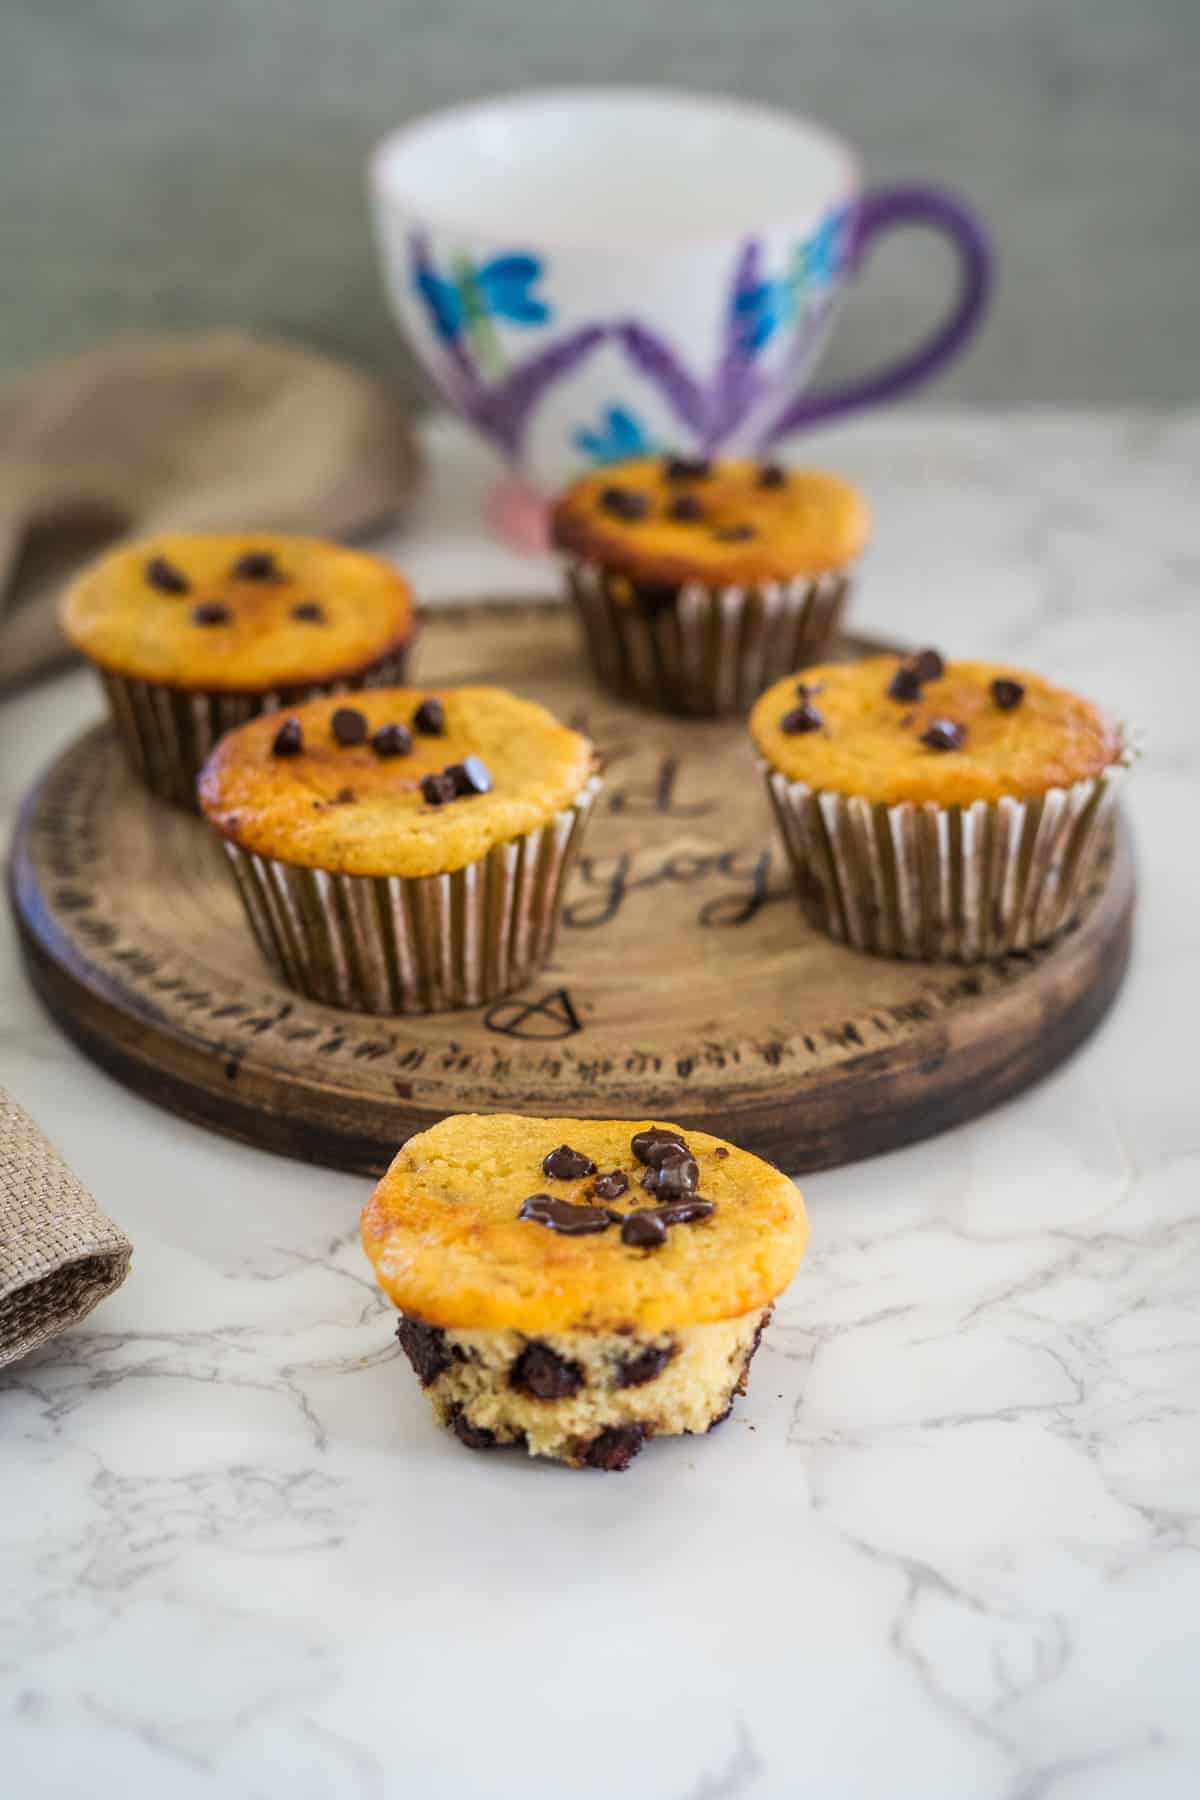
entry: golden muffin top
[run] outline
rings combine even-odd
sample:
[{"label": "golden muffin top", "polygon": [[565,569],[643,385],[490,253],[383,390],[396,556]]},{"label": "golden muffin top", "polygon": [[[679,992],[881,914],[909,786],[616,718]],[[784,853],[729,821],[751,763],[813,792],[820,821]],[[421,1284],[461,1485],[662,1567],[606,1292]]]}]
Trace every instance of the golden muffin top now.
[{"label": "golden muffin top", "polygon": [[94,662],[119,675],[184,688],[251,693],[332,680],[357,673],[409,641],[415,610],[407,581],[377,557],[318,539],[277,533],[176,533],[164,534],[111,551],[85,570],[65,593],[62,624],[71,643]]},{"label": "golden muffin top", "polygon": [[932,802],[945,806],[1034,796],[1099,775],[1123,755],[1119,731],[1095,705],[1030,673],[983,661],[944,662],[934,650],[907,658],[878,657],[851,664],[813,666],[772,686],[759,697],[749,717],[749,731],[768,764],[792,781],[885,805]]},{"label": "golden muffin top", "polygon": [[[454,1329],[515,1329],[525,1332],[654,1330],[720,1321],[767,1305],[790,1281],[806,1248],[807,1224],[802,1198],[793,1183],[771,1165],[710,1135],[650,1121],[605,1121],[497,1115],[454,1115],[407,1141],[362,1212],[362,1241],[381,1285],[401,1311],[427,1323]],[[641,1185],[652,1167],[657,1192]]]},{"label": "golden muffin top", "polygon": [[595,755],[589,740],[560,724],[545,708],[492,686],[448,689],[377,688],[341,697],[321,697],[296,708],[257,717],[223,737],[202,769],[198,785],[201,810],[218,831],[248,851],[293,864],[360,876],[420,876],[458,870],[499,844],[534,830],[575,800],[595,769]]},{"label": "golden muffin top", "polygon": [[647,457],[601,468],[574,481],[559,498],[552,513],[552,537],[557,546],[636,580],[674,586],[694,581],[717,586],[781,581],[843,568],[861,553],[868,535],[869,513],[862,495],[834,474],[748,461]]}]

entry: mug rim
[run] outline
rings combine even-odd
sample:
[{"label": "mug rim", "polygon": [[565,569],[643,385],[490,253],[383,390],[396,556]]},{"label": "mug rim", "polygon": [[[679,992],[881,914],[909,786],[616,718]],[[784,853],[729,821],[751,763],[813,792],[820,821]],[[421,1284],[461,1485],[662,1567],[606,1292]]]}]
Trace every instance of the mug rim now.
[{"label": "mug rim", "polygon": [[[431,110],[394,128],[375,141],[367,156],[367,181],[377,205],[397,205],[414,218],[484,238],[496,237],[496,221],[456,212],[443,213],[398,188],[391,167],[400,151],[436,126],[463,125],[500,111],[519,113],[546,102],[583,99],[643,103],[650,100],[731,111],[746,119],[822,140],[841,164],[843,179],[829,196],[804,212],[788,216],[774,211],[735,227],[662,230],[638,252],[645,256],[728,242],[751,233],[796,227],[804,218],[818,219],[840,198],[847,202],[861,194],[864,184],[861,158],[845,137],[811,115],[731,94],[648,83],[566,83],[499,91]],[[630,241],[602,233],[580,237],[538,230],[537,246],[577,255],[627,253]]]}]

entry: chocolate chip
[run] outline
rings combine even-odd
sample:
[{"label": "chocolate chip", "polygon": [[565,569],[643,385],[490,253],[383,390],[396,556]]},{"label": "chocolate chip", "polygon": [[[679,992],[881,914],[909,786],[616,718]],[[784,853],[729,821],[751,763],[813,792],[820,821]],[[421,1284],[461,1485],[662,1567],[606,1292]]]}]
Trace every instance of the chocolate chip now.
[{"label": "chocolate chip", "polygon": [[780,721],[780,729],[786,734],[802,734],[820,729],[824,723],[823,715],[806,699],[799,705],[786,713]]},{"label": "chocolate chip", "polygon": [[704,507],[698,498],[690,493],[684,493],[673,499],[667,509],[668,518],[678,522],[697,522],[704,518]]},{"label": "chocolate chip", "polygon": [[601,491],[599,501],[602,508],[616,517],[629,521],[644,519],[649,510],[649,497],[635,490],[612,486]]},{"label": "chocolate chip", "polygon": [[748,522],[742,522],[714,530],[714,536],[718,541],[727,542],[743,541],[756,537],[756,528]]},{"label": "chocolate chip", "polygon": [[727,1159],[729,1155],[729,1151],[727,1147],[723,1146],[718,1146],[713,1153],[715,1157],[722,1160]]},{"label": "chocolate chip", "polygon": [[190,585],[186,577],[166,559],[159,555],[150,559],[145,568],[145,578],[149,585],[162,592],[173,594],[182,594],[190,591]]},{"label": "chocolate chip", "polygon": [[606,1208],[582,1204],[574,1204],[563,1199],[540,1193],[529,1196],[523,1203],[518,1214],[519,1219],[538,1223],[564,1235],[587,1235],[601,1232],[620,1219],[620,1215]]},{"label": "chocolate chip", "polygon": [[933,719],[919,740],[929,748],[940,751],[950,751],[959,749],[967,737],[966,727],[949,719]]},{"label": "chocolate chip", "polygon": [[469,755],[461,762],[449,766],[445,772],[454,781],[456,794],[461,797],[487,793],[493,785],[490,774],[482,760],[474,755]]},{"label": "chocolate chip", "polygon": [[760,465],[756,484],[761,488],[771,489],[783,487],[787,481],[787,471],[782,465],[774,463]]},{"label": "chocolate chip", "polygon": [[923,683],[941,678],[945,672],[944,660],[935,649],[924,649],[916,655],[913,665],[919,681]]},{"label": "chocolate chip", "polygon": [[231,571],[231,578],[250,581],[271,581],[281,578],[273,553],[269,551],[251,551],[242,555],[235,563]]},{"label": "chocolate chip", "polygon": [[673,1342],[665,1346],[648,1345],[630,1356],[623,1358],[617,1365],[617,1387],[624,1388],[643,1385],[657,1378],[678,1353],[678,1345]]},{"label": "chocolate chip", "polygon": [[231,619],[231,613],[226,606],[218,602],[205,602],[193,607],[191,615],[192,620],[196,625],[213,626],[229,623]]},{"label": "chocolate chip", "polygon": [[572,1397],[584,1383],[583,1371],[578,1364],[562,1357],[541,1341],[535,1340],[527,1344],[510,1369],[509,1382],[512,1387],[542,1400],[557,1400]]},{"label": "chocolate chip", "polygon": [[629,1247],[650,1249],[662,1247],[667,1241],[667,1223],[658,1212],[638,1208],[625,1215],[621,1229],[621,1241]]},{"label": "chocolate chip", "polygon": [[455,1403],[446,1413],[445,1420],[448,1427],[465,1447],[475,1450],[495,1448],[498,1441],[495,1433],[484,1427],[473,1425],[460,1405]]},{"label": "chocolate chip", "polygon": [[666,479],[674,481],[681,480],[702,480],[708,478],[711,473],[711,463],[709,459],[701,457],[693,458],[677,455],[670,455],[665,459],[663,472]]},{"label": "chocolate chip", "polygon": [[298,603],[291,608],[291,617],[299,622],[325,623],[326,615],[323,608],[319,602],[311,600]]},{"label": "chocolate chip", "polygon": [[542,1172],[552,1178],[562,1180],[578,1180],[596,1173],[596,1163],[583,1153],[563,1144],[547,1153],[542,1162]]},{"label": "chocolate chip", "polygon": [[354,746],[365,742],[368,734],[368,722],[366,716],[356,708],[348,707],[339,707],[333,713],[330,722],[331,733],[338,744],[347,747]]},{"label": "chocolate chip", "polygon": [[303,737],[300,722],[294,717],[290,717],[281,724],[275,735],[272,745],[273,755],[280,757],[288,757],[300,754],[303,749]]},{"label": "chocolate chip", "polygon": [[405,755],[412,751],[412,734],[407,726],[397,723],[387,723],[376,730],[371,739],[372,748],[379,757],[387,758]]},{"label": "chocolate chip", "polygon": [[695,1193],[699,1183],[699,1168],[696,1159],[689,1154],[683,1153],[663,1162],[659,1169],[655,1192],[659,1199],[678,1199]]},{"label": "chocolate chip", "polygon": [[887,696],[898,701],[907,702],[918,700],[921,694],[921,679],[913,663],[908,662],[899,664],[887,689]]},{"label": "chocolate chip", "polygon": [[688,1146],[681,1133],[671,1129],[654,1126],[635,1134],[631,1141],[632,1153],[639,1162],[655,1167],[667,1156],[688,1151]]},{"label": "chocolate chip", "polygon": [[700,1221],[711,1217],[715,1210],[715,1204],[698,1196],[691,1198],[683,1199],[659,1206],[655,1210],[655,1216],[661,1218],[666,1226]]},{"label": "chocolate chip", "polygon": [[355,802],[356,798],[355,790],[347,786],[339,789],[334,798],[336,804],[350,804]]},{"label": "chocolate chip", "polygon": [[652,1192],[657,1189],[659,1170],[657,1166],[649,1166],[642,1172],[641,1185],[644,1190]]},{"label": "chocolate chip", "polygon": [[1010,678],[998,678],[992,681],[990,691],[993,702],[998,709],[1004,711],[1013,710],[1021,704],[1025,695],[1025,689],[1022,683]]},{"label": "chocolate chip", "polygon": [[426,735],[443,735],[445,730],[445,717],[443,702],[435,696],[429,696],[420,703],[413,714],[413,724],[418,731]]},{"label": "chocolate chip", "polygon": [[598,1176],[593,1185],[593,1193],[596,1198],[606,1201],[616,1199],[628,1190],[628,1178],[622,1170],[614,1170],[610,1173]]},{"label": "chocolate chip", "polygon": [[458,795],[452,775],[444,773],[431,773],[422,778],[420,785],[422,794],[427,804],[434,806],[439,806],[453,801]]},{"label": "chocolate chip", "polygon": [[606,1429],[584,1445],[577,1447],[576,1453],[582,1465],[608,1472],[623,1472],[641,1449],[651,1429],[638,1422]]},{"label": "chocolate chip", "polygon": [[396,1334],[401,1346],[423,1387],[429,1387],[450,1366],[452,1359],[447,1350],[444,1330],[402,1315],[396,1327]]}]

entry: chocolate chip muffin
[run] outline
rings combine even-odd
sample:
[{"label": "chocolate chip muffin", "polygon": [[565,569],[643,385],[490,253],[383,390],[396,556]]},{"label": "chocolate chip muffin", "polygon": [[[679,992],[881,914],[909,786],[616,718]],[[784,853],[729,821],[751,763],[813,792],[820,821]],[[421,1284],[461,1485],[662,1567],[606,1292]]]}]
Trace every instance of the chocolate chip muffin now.
[{"label": "chocolate chip muffin", "polygon": [[221,734],[259,713],[299,703],[313,695],[402,680],[416,620],[411,592],[403,576],[375,557],[317,539],[267,532],[251,534],[168,533],[109,552],[81,575],[65,595],[62,617],[67,638],[97,667],[123,747],[136,773],[161,797],[194,808],[196,774]]},{"label": "chocolate chip muffin", "polygon": [[775,464],[671,457],[633,460],[581,477],[565,491],[552,512],[552,540],[565,553],[568,579],[595,672],[606,687],[661,710],[709,716],[744,711],[764,686],[824,654],[839,624],[849,591],[852,567],[866,543],[869,513],[859,492],[834,475]]},{"label": "chocolate chip muffin", "polygon": [[915,655],[809,668],[801,681],[783,680],[759,698],[749,722],[787,849],[801,906],[813,926],[861,950],[929,960],[979,960],[1047,942],[1073,921],[1102,837],[1101,827],[1128,759],[1121,732],[1093,704],[1030,673],[979,661],[947,662],[933,649]]},{"label": "chocolate chip muffin", "polygon": [[471,1449],[508,1444],[577,1467],[623,1470],[651,1436],[705,1433],[726,1417],[740,1392],[777,1296],[792,1278],[806,1246],[807,1225],[801,1196],[790,1180],[762,1160],[704,1133],[651,1122],[529,1118],[501,1115],[451,1117],[408,1140],[362,1213],[362,1238],[378,1280],[402,1314],[396,1333],[440,1421]]},{"label": "chocolate chip muffin", "polygon": [[250,721],[221,740],[201,772],[200,810],[220,834],[260,947],[285,981],[317,1001],[374,1012],[409,1013],[478,1005],[520,986],[550,954],[565,881],[599,784],[592,745],[540,707],[495,687],[436,690],[371,689],[348,701],[331,697]]}]

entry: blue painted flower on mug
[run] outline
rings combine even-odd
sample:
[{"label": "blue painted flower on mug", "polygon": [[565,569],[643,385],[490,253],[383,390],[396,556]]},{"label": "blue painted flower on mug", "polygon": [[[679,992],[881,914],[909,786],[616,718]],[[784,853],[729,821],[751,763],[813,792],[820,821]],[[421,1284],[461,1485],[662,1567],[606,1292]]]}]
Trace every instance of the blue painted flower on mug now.
[{"label": "blue painted flower on mug", "polygon": [[851,209],[843,208],[829,214],[811,237],[793,248],[783,274],[762,279],[737,294],[734,303],[734,329],[744,353],[755,356],[782,329],[795,323],[812,293],[833,283],[844,270],[850,241]]},{"label": "blue painted flower on mug", "polygon": [[546,325],[553,316],[551,305],[533,291],[545,272],[541,260],[529,252],[508,252],[478,264],[465,255],[453,258],[445,275],[425,259],[413,271],[413,283],[426,308],[433,331],[442,342],[451,347],[465,341],[471,345],[483,373],[494,376],[503,372],[507,363],[493,323],[498,321],[525,328]]},{"label": "blue painted flower on mug", "polygon": [[572,434],[572,446],[598,466],[654,453],[657,447],[637,417],[624,407],[612,405],[606,408],[599,427],[581,427]]}]

